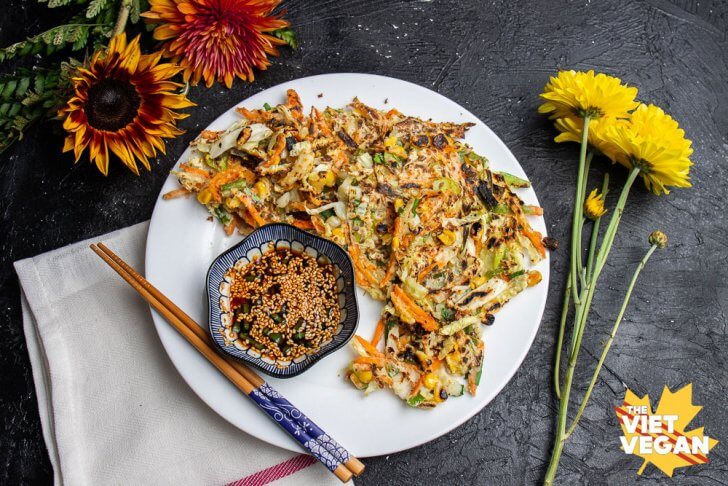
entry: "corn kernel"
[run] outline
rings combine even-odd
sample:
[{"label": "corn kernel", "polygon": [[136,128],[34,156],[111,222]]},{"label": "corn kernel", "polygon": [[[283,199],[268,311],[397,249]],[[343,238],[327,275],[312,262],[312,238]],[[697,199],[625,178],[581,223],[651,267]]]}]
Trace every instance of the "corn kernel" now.
[{"label": "corn kernel", "polygon": [[396,145],[397,140],[395,136],[391,136],[387,138],[384,143],[384,147],[388,148]]},{"label": "corn kernel", "polygon": [[261,181],[256,182],[253,187],[254,192],[261,198],[265,198],[268,194],[269,193],[269,189],[268,184],[263,180],[259,180]]},{"label": "corn kernel", "polygon": [[459,351],[455,350],[448,354],[445,358],[446,363],[448,368],[451,373],[455,374],[459,374],[461,361],[461,356]]},{"label": "corn kernel", "polygon": [[482,285],[488,280],[487,276],[478,276],[480,277],[475,277],[471,279],[470,284],[470,288],[474,289],[481,286]]},{"label": "corn kernel", "polygon": [[392,243],[391,245],[393,250],[398,250],[400,245],[400,241],[398,236],[394,236],[392,239]]},{"label": "corn kernel", "polygon": [[445,229],[439,236],[438,234],[438,239],[444,244],[447,246],[451,245],[456,241],[457,237],[456,233],[450,230]]},{"label": "corn kernel", "polygon": [[211,193],[208,188],[204,189],[198,193],[197,198],[198,202],[199,202],[204,205],[208,204],[211,201],[212,197],[212,193]]},{"label": "corn kernel", "polygon": [[343,238],[344,236],[343,229],[340,225],[339,227],[333,229],[332,231],[332,235],[338,238]]},{"label": "corn kernel", "polygon": [[404,206],[404,202],[401,198],[397,198],[394,202],[394,208],[396,212],[400,212],[398,211]]},{"label": "corn kernel", "polygon": [[439,381],[437,377],[432,373],[429,373],[424,376],[423,382],[424,386],[431,390],[435,388]]},{"label": "corn kernel", "polygon": [[234,209],[238,208],[241,204],[241,202],[238,198],[234,197],[231,197],[226,199],[225,204],[229,209]]},{"label": "corn kernel", "polygon": [[323,184],[324,186],[331,187],[335,185],[336,181],[336,176],[332,169],[331,171],[330,168],[326,173],[324,177],[322,178]]},{"label": "corn kernel", "polygon": [[360,382],[366,384],[370,383],[373,378],[373,374],[371,370],[365,370],[363,371],[358,371],[357,370],[356,375]]},{"label": "corn kernel", "polygon": [[405,159],[409,156],[408,155],[406,151],[403,147],[396,145],[387,149],[387,152],[400,158]]}]

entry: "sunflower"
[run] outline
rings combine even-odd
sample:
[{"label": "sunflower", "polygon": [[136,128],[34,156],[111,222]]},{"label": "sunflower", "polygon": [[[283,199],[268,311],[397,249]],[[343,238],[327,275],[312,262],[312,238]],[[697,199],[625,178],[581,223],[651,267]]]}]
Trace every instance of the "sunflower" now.
[{"label": "sunflower", "polygon": [[150,10],[142,14],[149,24],[158,24],[154,31],[154,38],[163,42],[164,53],[184,68],[184,80],[196,84],[203,78],[208,88],[217,80],[230,88],[235,77],[250,81],[254,79],[253,67],[264,70],[270,65],[267,55],[279,55],[276,47],[287,42],[272,35],[273,31],[287,27],[290,23],[271,13],[280,5],[280,0],[149,0]]},{"label": "sunflower", "polygon": [[62,152],[74,151],[77,163],[85,149],[89,148],[90,158],[105,176],[108,172],[110,150],[130,169],[138,175],[137,160],[149,171],[149,158],[156,156],[157,152],[165,153],[164,138],[172,138],[182,133],[175,125],[176,121],[187,116],[172,110],[194,106],[185,96],[174,92],[182,85],[168,80],[181,70],[173,64],[159,64],[161,53],[141,55],[138,36],[127,44],[126,37],[123,33],[111,39],[107,51],[96,51],[88,68],[79,68],[76,77],[72,78],[74,94],[59,112],[59,117],[64,118],[63,128],[68,132]]},{"label": "sunflower", "polygon": [[539,107],[539,113],[550,114],[551,119],[566,117],[583,117],[587,115],[591,118],[609,117],[620,118],[627,118],[630,112],[639,105],[636,101],[637,89],[623,84],[620,79],[600,73],[596,74],[591,70],[587,72],[560,71],[556,77],[551,77],[540,97],[547,101]]},{"label": "sunflower", "polygon": [[692,163],[689,158],[692,154],[691,141],[685,138],[685,134],[676,121],[657,106],[642,104],[632,113],[629,123],[610,129],[610,138],[619,149],[617,153],[617,161],[629,169],[638,168],[647,188],[655,194],[669,193],[668,186],[681,187],[690,187],[689,174]]},{"label": "sunflower", "polygon": [[[588,133],[588,142],[591,147],[609,158],[612,162],[616,162],[616,155],[619,149],[611,140],[610,133],[612,128],[629,122],[625,119],[611,118],[600,118],[590,121]],[[582,139],[584,120],[580,118],[569,117],[556,119],[554,123],[556,128],[561,132],[555,139],[556,143],[567,142],[572,142],[581,143]]]},{"label": "sunflower", "polygon": [[594,189],[587,198],[584,203],[584,213],[590,220],[596,220],[604,215],[607,211],[605,207],[605,195],[598,193],[597,189]]}]

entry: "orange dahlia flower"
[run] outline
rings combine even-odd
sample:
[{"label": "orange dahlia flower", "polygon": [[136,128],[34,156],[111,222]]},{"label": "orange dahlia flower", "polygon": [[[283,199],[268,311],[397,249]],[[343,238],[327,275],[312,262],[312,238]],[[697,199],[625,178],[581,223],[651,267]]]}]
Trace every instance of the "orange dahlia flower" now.
[{"label": "orange dahlia flower", "polygon": [[280,18],[282,13],[272,14],[282,0],[149,0],[150,10],[142,14],[148,23],[155,24],[154,38],[163,42],[163,53],[182,66],[185,82],[196,84],[203,78],[208,88],[217,80],[230,88],[235,76],[252,82],[254,78],[253,68],[264,70],[269,66],[268,55],[278,55],[277,46],[287,43],[271,34],[275,31],[287,27],[290,23]]},{"label": "orange dahlia flower", "polygon": [[89,148],[90,158],[104,175],[108,173],[110,149],[134,173],[139,174],[137,160],[149,171],[149,157],[156,157],[157,151],[165,153],[164,138],[173,138],[183,132],[176,127],[176,121],[187,116],[173,110],[194,106],[184,95],[174,92],[183,85],[168,80],[182,69],[172,64],[159,64],[161,53],[141,55],[138,36],[127,44],[126,35],[122,33],[111,40],[108,49],[95,52],[88,68],[80,68],[72,79],[74,94],[58,114],[64,120],[63,127],[68,134],[65,139],[63,152],[74,151],[77,163],[86,148]]}]

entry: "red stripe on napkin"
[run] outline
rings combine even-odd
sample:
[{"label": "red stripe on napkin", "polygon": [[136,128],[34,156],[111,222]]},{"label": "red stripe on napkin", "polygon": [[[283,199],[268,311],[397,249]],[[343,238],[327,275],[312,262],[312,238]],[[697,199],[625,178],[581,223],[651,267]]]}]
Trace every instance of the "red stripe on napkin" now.
[{"label": "red stripe on napkin", "polygon": [[281,463],[263,470],[241,479],[227,484],[226,486],[263,486],[272,482],[290,475],[315,463],[316,459],[311,455],[301,454]]}]

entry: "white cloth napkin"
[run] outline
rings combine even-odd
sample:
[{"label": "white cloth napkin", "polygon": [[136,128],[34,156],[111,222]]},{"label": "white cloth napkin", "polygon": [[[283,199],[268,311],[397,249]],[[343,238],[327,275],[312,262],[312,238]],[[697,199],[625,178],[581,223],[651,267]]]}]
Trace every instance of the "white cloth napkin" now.
[{"label": "white cloth napkin", "polygon": [[303,484],[332,485],[341,484],[325,468],[309,457],[285,451],[257,440],[232,426],[205,405],[182,380],[169,360],[154,329],[148,306],[129,286],[89,249],[90,242],[103,241],[139,272],[144,269],[144,250],[148,224],[143,223],[15,263],[22,289],[24,329],[30,357],[44,436],[54,470],[56,485],[219,485],[230,483],[242,486]]}]

